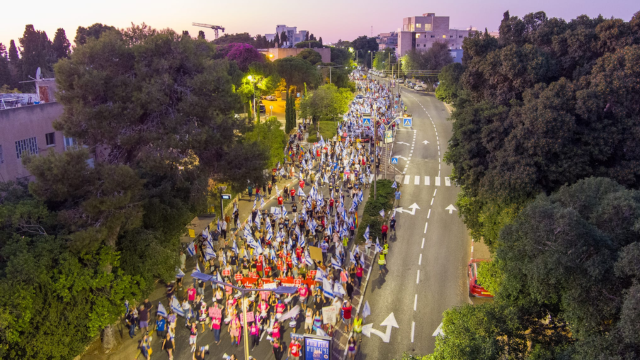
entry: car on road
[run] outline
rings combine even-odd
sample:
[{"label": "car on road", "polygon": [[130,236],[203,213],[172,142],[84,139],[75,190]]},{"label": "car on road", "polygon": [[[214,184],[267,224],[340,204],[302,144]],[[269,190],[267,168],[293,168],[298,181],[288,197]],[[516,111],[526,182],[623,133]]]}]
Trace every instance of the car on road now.
[{"label": "car on road", "polygon": [[397,82],[401,84],[405,81],[402,79],[398,79]]},{"label": "car on road", "polygon": [[356,94],[355,100],[363,100],[364,96],[363,98],[363,95],[359,94],[357,96]]},{"label": "car on road", "polygon": [[414,84],[410,82],[409,82],[405,85],[409,88],[412,89],[414,88],[415,84]]},{"label": "car on road", "polygon": [[469,292],[469,296],[478,297],[493,298],[493,295],[481,286],[477,282],[478,271],[483,264],[488,262],[491,260],[483,259],[474,259],[472,257],[468,265],[468,272]]},{"label": "car on road", "polygon": [[264,95],[263,100],[272,101],[276,101],[277,99],[275,95],[267,95],[269,96],[265,96]]},{"label": "car on road", "polygon": [[426,90],[426,87],[420,84],[419,84],[414,87],[414,90],[419,91],[421,91]]}]

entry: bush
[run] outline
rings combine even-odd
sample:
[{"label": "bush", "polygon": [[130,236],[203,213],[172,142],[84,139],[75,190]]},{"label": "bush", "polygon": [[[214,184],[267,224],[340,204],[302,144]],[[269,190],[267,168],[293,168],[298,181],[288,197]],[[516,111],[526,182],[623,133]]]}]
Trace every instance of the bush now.
[{"label": "bush", "polygon": [[[356,238],[360,241],[364,241],[363,235],[368,225],[370,228],[370,236],[373,243],[376,238],[381,238],[381,227],[384,221],[384,220],[379,213],[383,208],[387,214],[392,209],[394,200],[395,189],[391,187],[393,183],[391,180],[382,179],[377,181],[377,197],[375,200],[371,194],[367,200],[363,214],[361,219],[359,219],[358,230]],[[370,191],[373,191],[373,185]]]}]

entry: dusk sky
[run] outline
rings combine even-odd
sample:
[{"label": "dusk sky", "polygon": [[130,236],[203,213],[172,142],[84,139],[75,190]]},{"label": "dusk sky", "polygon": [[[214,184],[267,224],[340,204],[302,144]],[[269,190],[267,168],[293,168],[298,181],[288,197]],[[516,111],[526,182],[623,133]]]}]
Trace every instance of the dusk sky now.
[{"label": "dusk sky", "polygon": [[[56,2],[33,0],[28,2],[8,1],[3,4],[0,32],[0,41],[8,46],[10,39],[15,39],[17,44],[26,24],[34,24],[36,29],[46,31],[51,40],[57,28],[63,27],[72,43],[78,26],[87,26],[99,22],[121,28],[130,26],[131,21],[137,24],[144,22],[156,28],[171,28],[179,32],[186,29],[193,35],[197,35],[199,28],[191,26],[192,22],[215,24],[226,28],[225,33],[249,32],[251,35],[273,33],[277,24],[297,26],[299,30],[308,30],[327,43],[340,39],[351,40],[361,35],[371,36],[371,25],[375,34],[397,30],[400,26],[403,17],[413,16],[428,12],[450,16],[451,27],[464,29],[473,26],[479,29],[497,30],[504,11],[509,10],[512,15],[522,16],[530,12],[545,11],[548,17],[574,18],[579,15],[614,17],[628,21],[640,7],[638,2],[627,0],[592,1],[572,0],[558,0],[520,1],[494,0],[476,1],[466,0],[431,2],[414,0],[393,1],[329,0],[314,2],[304,1],[274,0],[209,1],[193,0],[179,1],[157,0],[153,1],[117,0],[106,2],[92,2],[73,0],[64,0]],[[214,39],[213,30],[205,30],[207,39]]]}]

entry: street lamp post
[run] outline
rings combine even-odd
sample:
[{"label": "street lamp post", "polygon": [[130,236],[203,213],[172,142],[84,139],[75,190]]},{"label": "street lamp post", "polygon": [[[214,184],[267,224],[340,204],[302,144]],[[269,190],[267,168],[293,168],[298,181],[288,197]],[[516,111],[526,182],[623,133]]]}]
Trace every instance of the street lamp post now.
[{"label": "street lamp post", "polygon": [[337,66],[322,65],[318,65],[318,69],[325,68],[329,68],[330,70],[330,83],[332,83],[332,78],[331,69],[334,67],[342,67],[340,66],[339,66],[335,65]]}]

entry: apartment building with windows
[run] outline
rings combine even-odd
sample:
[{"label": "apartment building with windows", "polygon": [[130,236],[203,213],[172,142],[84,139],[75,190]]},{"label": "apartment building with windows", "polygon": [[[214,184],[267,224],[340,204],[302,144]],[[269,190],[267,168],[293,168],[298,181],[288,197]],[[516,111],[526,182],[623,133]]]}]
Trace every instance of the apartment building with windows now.
[{"label": "apartment building with windows", "polygon": [[448,16],[436,16],[435,13],[425,13],[421,16],[407,17],[403,19],[402,27],[398,35],[398,41],[397,54],[401,56],[405,55],[409,50],[415,49],[419,51],[424,51],[430,48],[435,42],[446,43],[450,50],[461,49],[464,38],[468,37],[471,30],[450,29],[450,21]]},{"label": "apartment building with windows", "polygon": [[280,44],[280,47],[291,47],[300,42],[305,41],[308,31],[304,30],[297,31],[297,27],[289,27],[285,25],[277,25],[276,28],[276,33],[269,34],[265,34],[266,40],[270,41],[274,40],[276,34],[277,33],[280,38],[283,32],[286,33],[288,41],[284,43]]},{"label": "apartment building with windows", "polygon": [[380,33],[377,38],[376,40],[379,46],[379,50],[383,50],[387,48],[391,48],[396,49],[398,46],[398,33],[396,32],[390,32],[388,33]]}]

